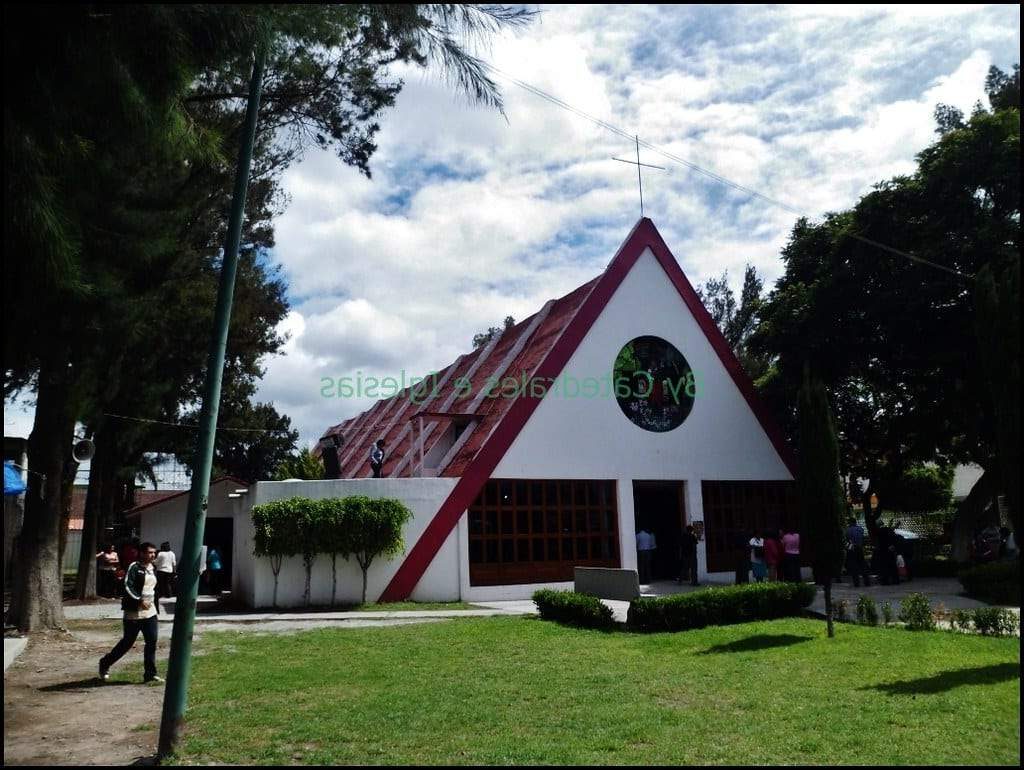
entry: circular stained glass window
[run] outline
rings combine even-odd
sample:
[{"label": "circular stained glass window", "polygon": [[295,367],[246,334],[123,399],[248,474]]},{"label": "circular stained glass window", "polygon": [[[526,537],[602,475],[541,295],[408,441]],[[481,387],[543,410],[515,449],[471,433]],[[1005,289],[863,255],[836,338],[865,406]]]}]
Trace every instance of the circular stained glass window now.
[{"label": "circular stained glass window", "polygon": [[670,343],[656,336],[642,336],[629,341],[619,352],[614,363],[613,378],[618,405],[629,420],[641,428],[653,432],[667,432],[680,426],[692,410],[696,391],[696,386],[692,369],[682,354]]}]

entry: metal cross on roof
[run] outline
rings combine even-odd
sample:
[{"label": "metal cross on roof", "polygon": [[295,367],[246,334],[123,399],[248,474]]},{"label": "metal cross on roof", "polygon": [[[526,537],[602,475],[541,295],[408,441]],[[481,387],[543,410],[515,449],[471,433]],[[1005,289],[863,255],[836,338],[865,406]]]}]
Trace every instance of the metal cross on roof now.
[{"label": "metal cross on roof", "polygon": [[644,215],[644,211],[642,189],[642,182],[641,167],[645,167],[660,170],[664,170],[666,168],[640,162],[639,143],[638,136],[635,136],[637,160],[635,161],[617,158],[611,159],[637,166],[639,193],[640,199],[641,219]]}]

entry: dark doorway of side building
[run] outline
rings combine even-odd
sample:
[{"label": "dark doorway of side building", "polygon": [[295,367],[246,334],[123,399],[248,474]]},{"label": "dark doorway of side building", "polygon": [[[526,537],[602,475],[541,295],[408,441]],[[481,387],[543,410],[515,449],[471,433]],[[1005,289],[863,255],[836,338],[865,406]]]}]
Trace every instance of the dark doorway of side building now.
[{"label": "dark doorway of side building", "polygon": [[652,580],[673,580],[678,577],[680,569],[680,542],[685,523],[685,481],[633,481],[635,530],[645,529],[654,535],[656,544],[652,565]]},{"label": "dark doorway of side building", "polygon": [[233,518],[211,517],[206,520],[203,543],[207,548],[207,556],[211,548],[216,548],[220,556],[221,570],[215,575],[208,569],[202,574],[201,589],[204,594],[213,594],[231,590],[231,586],[233,563]]}]

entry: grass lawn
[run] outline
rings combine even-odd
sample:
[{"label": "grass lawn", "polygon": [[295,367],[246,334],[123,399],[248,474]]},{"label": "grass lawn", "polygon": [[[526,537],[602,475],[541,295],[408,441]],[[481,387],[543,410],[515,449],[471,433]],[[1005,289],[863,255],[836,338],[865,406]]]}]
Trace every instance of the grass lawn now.
[{"label": "grass lawn", "polygon": [[207,635],[194,664],[186,733],[177,760],[186,763],[459,764],[916,763],[1019,763],[1019,640],[841,625],[829,641],[819,620],[791,619],[668,634],[645,635],[576,630],[531,618],[495,617],[386,628],[316,630],[289,636],[260,636],[231,633]]}]

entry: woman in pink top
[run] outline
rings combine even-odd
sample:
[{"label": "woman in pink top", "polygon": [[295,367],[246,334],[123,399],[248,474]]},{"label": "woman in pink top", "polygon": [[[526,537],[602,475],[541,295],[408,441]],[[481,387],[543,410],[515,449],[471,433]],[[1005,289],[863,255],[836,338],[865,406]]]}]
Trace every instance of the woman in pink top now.
[{"label": "woman in pink top", "polygon": [[790,527],[782,536],[782,545],[784,553],[783,564],[783,573],[785,581],[794,582],[800,582],[800,535]]},{"label": "woman in pink top", "polygon": [[764,537],[764,548],[765,562],[768,568],[768,577],[770,581],[776,581],[780,580],[779,569],[782,559],[782,547],[779,537],[780,533],[777,531],[773,533],[771,530],[766,530]]}]

